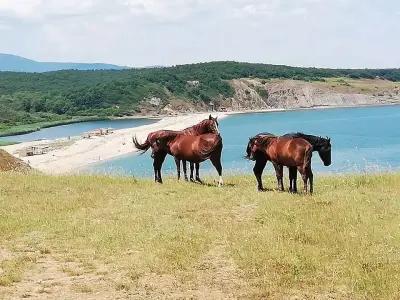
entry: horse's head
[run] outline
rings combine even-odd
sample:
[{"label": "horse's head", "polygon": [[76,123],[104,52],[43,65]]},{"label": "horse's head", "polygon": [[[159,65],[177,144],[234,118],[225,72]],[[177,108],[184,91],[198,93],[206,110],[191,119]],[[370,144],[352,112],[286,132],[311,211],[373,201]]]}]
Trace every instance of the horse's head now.
[{"label": "horse's head", "polygon": [[320,137],[318,141],[316,146],[314,146],[316,151],[318,151],[319,155],[325,166],[327,166],[331,165],[331,142],[330,138],[327,137],[325,138]]},{"label": "horse's head", "polygon": [[262,143],[258,137],[251,137],[253,138],[249,138],[249,141],[246,150],[246,154],[245,158],[251,160],[255,160],[256,153],[261,150],[262,144]]},{"label": "horse's head", "polygon": [[202,120],[203,129],[204,133],[210,133],[219,134],[219,128],[218,117],[212,117],[210,113],[208,120],[207,118],[203,122]]},{"label": "horse's head", "polygon": [[265,153],[265,149],[269,144],[273,138],[277,138],[276,137],[275,135],[270,133],[265,132],[263,133],[257,134],[256,136],[249,138],[249,141],[246,150],[246,154],[245,158],[248,159],[252,160],[256,160],[256,155],[262,153],[266,154]]}]

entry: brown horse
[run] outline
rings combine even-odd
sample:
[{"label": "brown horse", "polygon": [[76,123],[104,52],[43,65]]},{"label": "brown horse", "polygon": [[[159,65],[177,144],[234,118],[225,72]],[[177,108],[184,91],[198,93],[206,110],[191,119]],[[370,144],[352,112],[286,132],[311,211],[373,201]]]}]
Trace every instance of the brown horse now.
[{"label": "brown horse", "polygon": [[[139,143],[136,137],[137,136],[133,137],[133,142],[136,148],[142,151],[142,153],[146,152],[155,142],[159,138],[163,138],[174,137],[179,134],[190,135],[199,135],[207,133],[212,133],[219,134],[218,126],[219,126],[217,118],[214,118],[210,115],[208,119],[206,119],[195,125],[187,128],[181,131],[167,130],[159,130],[148,134],[146,141],[142,144]],[[154,160],[153,165],[155,176],[155,181],[162,182],[161,176],[155,166],[162,165],[165,159],[167,153],[164,152],[156,153],[153,150]],[[176,167],[177,165],[178,181],[181,175],[180,170],[181,172],[180,164],[181,160],[175,159]],[[183,169],[185,178],[187,181],[187,173],[186,162],[183,162]],[[200,180],[199,175],[199,164],[196,164],[196,180]],[[193,177],[193,168],[191,164],[191,180]]]},{"label": "brown horse", "polygon": [[[307,140],[297,137],[278,137],[271,135],[254,137],[249,143],[247,149],[247,155],[249,159],[256,160],[257,165],[257,157],[263,156],[264,161],[270,160],[274,165],[277,174],[278,182],[280,182],[281,187],[283,187],[283,166],[288,166],[292,171],[295,167],[301,173],[304,184],[304,191],[308,192],[308,181],[310,185],[309,191],[313,194],[313,175],[311,167],[311,162],[313,147]],[[261,178],[262,173],[265,163],[264,166],[261,165],[254,171],[258,182],[258,189],[263,190]],[[330,165],[330,151],[328,155],[320,155],[325,165]]]},{"label": "brown horse", "polygon": [[[264,132],[257,135],[249,139],[248,146],[247,144],[246,154],[245,158],[250,159],[256,162],[253,171],[257,180],[258,184],[258,191],[263,191],[264,190],[262,182],[262,174],[268,160],[269,160],[263,151],[257,150],[252,151],[253,146],[256,140],[265,138],[270,137],[276,137],[275,135],[270,133]],[[272,162],[275,170],[278,184],[278,189],[283,190],[283,182],[282,178],[283,172],[283,167],[276,163]]]},{"label": "brown horse", "polygon": [[[327,137],[326,138],[318,137],[320,136],[309,135],[299,132],[293,133],[286,134],[282,137],[302,138],[308,141],[313,147],[313,152],[317,151],[319,155],[325,166],[329,166],[331,163],[331,139]],[[289,183],[290,181],[289,191],[295,193],[297,192],[297,169],[294,167],[289,167]]]},{"label": "brown horse", "polygon": [[[177,159],[182,160],[186,163],[186,161],[197,164],[209,159],[216,169],[219,175],[219,186],[223,185],[222,174],[221,156],[223,145],[221,135],[209,133],[195,136],[180,134],[173,136],[157,138],[155,142],[152,146],[153,153],[152,154],[153,158],[157,157],[160,153],[167,153],[173,156]],[[161,175],[161,171],[162,163],[157,165],[157,171],[159,175],[159,182],[162,182]]]}]

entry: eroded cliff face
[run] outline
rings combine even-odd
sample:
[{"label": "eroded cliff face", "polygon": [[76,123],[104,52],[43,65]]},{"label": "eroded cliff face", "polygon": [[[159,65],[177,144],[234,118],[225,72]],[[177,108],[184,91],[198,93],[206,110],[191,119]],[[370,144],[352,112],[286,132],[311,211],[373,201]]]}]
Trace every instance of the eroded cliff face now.
[{"label": "eroded cliff face", "polygon": [[375,80],[355,80],[333,79],[322,82],[310,82],[291,80],[271,80],[249,79],[238,79],[229,81],[235,92],[233,98],[221,99],[217,102],[223,109],[232,110],[264,109],[273,108],[290,109],[320,107],[351,106],[385,104],[393,104],[400,103],[400,83],[386,81],[377,79]]},{"label": "eroded cliff face", "polygon": [[354,106],[388,104],[400,104],[400,82],[393,82],[379,79],[365,80],[332,78],[319,81],[310,82],[295,80],[269,79],[269,80],[244,78],[228,81],[234,91],[233,97],[225,98],[221,96],[211,101],[213,103],[200,101],[194,102],[187,99],[171,99],[157,102],[145,101],[140,108],[140,113],[147,114],[174,115],[175,114],[202,111],[208,111],[212,109],[219,111],[236,111],[270,109],[290,109],[322,107]]}]

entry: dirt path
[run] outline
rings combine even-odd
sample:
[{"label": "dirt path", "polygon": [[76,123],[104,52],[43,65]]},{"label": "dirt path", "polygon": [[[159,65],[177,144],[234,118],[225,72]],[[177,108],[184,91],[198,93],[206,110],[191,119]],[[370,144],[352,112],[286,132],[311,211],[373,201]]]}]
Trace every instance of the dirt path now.
[{"label": "dirt path", "polygon": [[49,255],[44,255],[37,259],[33,267],[26,272],[22,280],[12,286],[7,288],[7,299],[19,299],[23,298],[34,299],[125,299],[129,297],[125,291],[117,291],[110,278],[109,270],[96,268],[89,270],[80,263],[72,262],[62,262]]},{"label": "dirt path", "polygon": [[[24,254],[29,253],[35,257],[34,262],[23,275],[21,280],[10,286],[0,288],[0,296],[9,299],[149,299],[232,299],[245,298],[249,288],[240,269],[236,264],[229,251],[229,244],[225,238],[221,238],[210,245],[208,251],[203,254],[190,270],[180,272],[176,275],[166,274],[162,275],[156,274],[147,274],[133,281],[128,276],[113,270],[111,266],[104,265],[99,262],[91,261],[85,264],[74,261],[66,261],[66,257],[56,253],[42,252],[29,248],[21,248],[14,253],[0,247],[0,263],[5,260],[9,260]],[[244,222],[253,216],[258,205],[252,203],[244,204],[231,209],[232,222]],[[0,276],[2,271],[0,266]]]},{"label": "dirt path", "polygon": [[197,279],[197,288],[194,292],[195,297],[201,299],[235,299],[243,297],[243,293],[246,289],[246,283],[241,276],[241,272],[230,255],[227,249],[226,241],[222,241],[213,245],[207,254],[205,255],[196,269]]}]

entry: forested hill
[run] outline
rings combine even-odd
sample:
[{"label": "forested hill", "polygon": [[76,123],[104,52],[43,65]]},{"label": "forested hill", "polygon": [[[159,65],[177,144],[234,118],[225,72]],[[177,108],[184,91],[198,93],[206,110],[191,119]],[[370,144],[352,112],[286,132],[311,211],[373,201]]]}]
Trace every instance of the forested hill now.
[{"label": "forested hill", "polygon": [[26,73],[0,72],[0,131],[14,126],[42,122],[61,120],[67,120],[75,116],[96,116],[131,115],[139,112],[142,104],[150,102],[153,98],[157,106],[162,107],[174,100],[184,101],[207,106],[210,102],[233,96],[234,90],[227,80],[242,78],[260,78],[264,79],[281,78],[311,81],[322,81],[326,78],[336,77],[359,78],[378,78],[394,81],[400,81],[400,69],[331,69],[305,68],[260,64],[229,62],[206,63],[160,68],[116,70],[81,71],[62,71],[42,73]]}]

